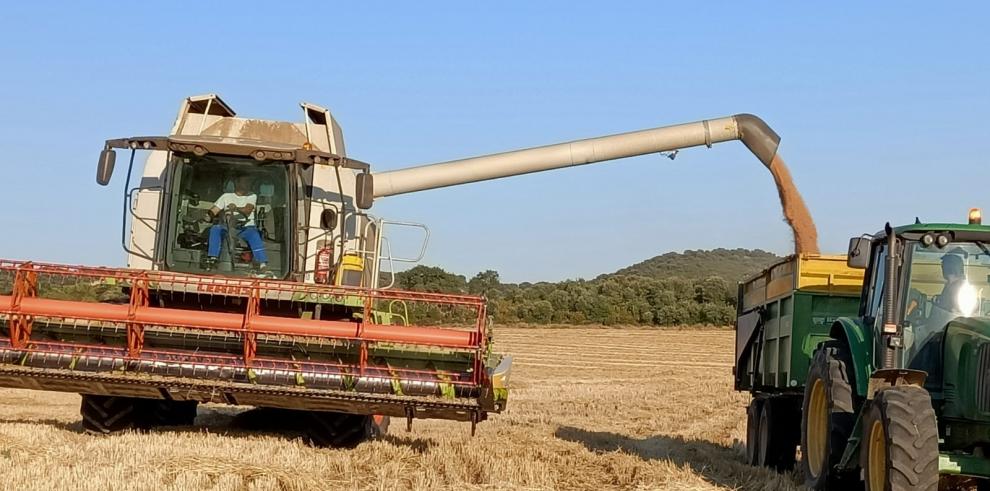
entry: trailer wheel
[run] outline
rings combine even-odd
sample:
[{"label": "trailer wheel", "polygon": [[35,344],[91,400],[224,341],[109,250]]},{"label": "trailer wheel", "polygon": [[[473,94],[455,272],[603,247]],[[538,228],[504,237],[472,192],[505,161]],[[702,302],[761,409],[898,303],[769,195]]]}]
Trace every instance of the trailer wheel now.
[{"label": "trailer wheel", "polygon": [[761,465],[758,459],[759,452],[760,418],[763,400],[754,397],[747,408],[747,429],[746,452],[747,464],[755,466]]},{"label": "trailer wheel", "polygon": [[796,406],[788,400],[781,398],[769,398],[761,406],[759,425],[758,465],[772,468],[779,471],[785,471],[793,468],[796,458],[796,449],[799,437],[799,423]]},{"label": "trailer wheel", "polygon": [[388,428],[389,420],[387,416],[374,416],[332,412],[309,411],[310,423],[307,429],[307,434],[310,441],[314,446],[340,448],[352,448],[369,439],[378,438],[384,435]]},{"label": "trailer wheel", "polygon": [[841,472],[835,469],[853,429],[855,421],[851,370],[852,364],[848,349],[843,342],[833,340],[823,343],[816,352],[809,368],[802,409],[801,434],[802,467],[806,486],[812,490],[838,489],[846,479],[854,478],[847,472]]},{"label": "trailer wheel", "polygon": [[938,490],[938,435],[936,419],[929,393],[923,388],[911,385],[903,385],[883,389],[877,392],[864,417],[861,456],[866,491]]},{"label": "trailer wheel", "polygon": [[80,408],[82,419],[82,426],[87,432],[103,434],[107,434],[141,426],[139,402],[137,398],[82,394],[82,400]]}]

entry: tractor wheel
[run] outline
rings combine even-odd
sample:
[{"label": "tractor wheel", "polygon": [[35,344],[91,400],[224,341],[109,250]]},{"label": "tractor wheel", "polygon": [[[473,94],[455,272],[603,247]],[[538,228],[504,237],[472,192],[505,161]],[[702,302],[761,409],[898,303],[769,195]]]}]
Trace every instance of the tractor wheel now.
[{"label": "tractor wheel", "polygon": [[369,439],[378,438],[384,435],[388,428],[389,420],[387,416],[374,416],[332,412],[309,411],[310,421],[307,430],[308,438],[313,445],[321,447],[344,448],[352,448]]},{"label": "tractor wheel", "polygon": [[761,408],[764,401],[758,398],[753,398],[747,409],[746,455],[747,463],[754,466],[761,465],[758,459],[759,452],[760,418]]},{"label": "tractor wheel", "polygon": [[772,468],[779,471],[784,471],[792,469],[795,463],[800,428],[797,413],[797,408],[788,400],[781,398],[770,398],[765,401],[760,412],[757,460],[757,465]]},{"label": "tractor wheel", "polygon": [[141,416],[146,422],[148,426],[189,426],[193,424],[197,413],[198,401],[175,401],[167,400],[149,399],[142,401],[141,409],[142,413]]},{"label": "tractor wheel", "polygon": [[801,424],[801,440],[802,468],[806,486],[811,490],[839,489],[846,480],[856,477],[847,472],[841,472],[834,468],[839,461],[853,429],[856,417],[853,401],[851,357],[844,343],[837,341],[827,341],[818,348],[809,368],[804,394]]},{"label": "tractor wheel", "polygon": [[890,387],[878,391],[864,416],[861,455],[861,463],[867,491],[897,491],[910,490],[933,491],[938,490],[938,433],[936,419],[929,393],[921,387],[908,385]]},{"label": "tractor wheel", "polygon": [[80,410],[82,418],[82,425],[85,430],[92,433],[107,434],[141,426],[140,399],[127,397],[92,395],[83,394]]}]

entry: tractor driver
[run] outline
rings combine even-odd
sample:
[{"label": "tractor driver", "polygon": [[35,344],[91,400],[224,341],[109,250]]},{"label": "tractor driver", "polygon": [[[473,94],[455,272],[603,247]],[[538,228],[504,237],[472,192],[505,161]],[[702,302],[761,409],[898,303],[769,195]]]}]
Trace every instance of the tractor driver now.
[{"label": "tractor driver", "polygon": [[961,256],[951,252],[942,256],[941,261],[941,268],[943,276],[946,282],[941,293],[937,299],[936,304],[943,309],[952,312],[959,310],[957,304],[960,289],[966,282],[964,262]]},{"label": "tractor driver", "polygon": [[222,212],[234,220],[223,220],[210,228],[208,243],[208,255],[206,263],[206,271],[213,270],[218,260],[222,243],[228,233],[227,222],[233,224],[239,237],[245,241],[250,247],[253,259],[257,263],[259,271],[262,275],[267,275],[267,255],[259,232],[255,224],[255,211],[257,200],[257,195],[251,191],[251,177],[241,174],[235,179],[235,191],[222,194],[209,211],[210,217],[218,217]]}]

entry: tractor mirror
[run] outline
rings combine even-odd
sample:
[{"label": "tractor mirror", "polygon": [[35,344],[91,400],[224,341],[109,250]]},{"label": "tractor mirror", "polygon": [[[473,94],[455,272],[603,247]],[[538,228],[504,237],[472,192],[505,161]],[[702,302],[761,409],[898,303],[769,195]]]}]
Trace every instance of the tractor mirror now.
[{"label": "tractor mirror", "polygon": [[374,198],[374,190],[373,175],[367,172],[363,172],[356,175],[356,204],[359,209],[369,209],[372,207]]},{"label": "tractor mirror", "polygon": [[336,211],[332,209],[323,209],[320,219],[320,226],[323,230],[330,231],[334,230],[338,223],[338,215]]},{"label": "tractor mirror", "polygon": [[98,184],[105,186],[109,183],[114,169],[116,155],[114,149],[106,148],[101,151],[98,166],[96,180]]},{"label": "tractor mirror", "polygon": [[852,268],[859,269],[866,269],[869,262],[871,240],[865,237],[855,237],[850,239],[847,260],[847,265]]}]

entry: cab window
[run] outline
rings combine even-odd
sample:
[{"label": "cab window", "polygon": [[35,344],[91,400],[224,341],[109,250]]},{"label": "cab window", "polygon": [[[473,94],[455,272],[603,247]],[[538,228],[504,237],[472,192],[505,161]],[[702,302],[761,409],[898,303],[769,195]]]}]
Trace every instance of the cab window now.
[{"label": "cab window", "polygon": [[172,159],[176,169],[173,181],[166,260],[169,269],[180,272],[282,278],[289,272],[289,246],[290,229],[288,199],[288,170],[283,164],[263,164],[250,159],[211,156],[199,157],[174,155]]}]

